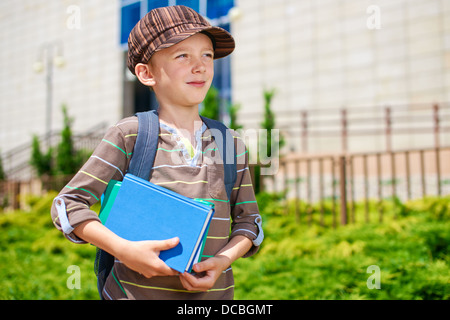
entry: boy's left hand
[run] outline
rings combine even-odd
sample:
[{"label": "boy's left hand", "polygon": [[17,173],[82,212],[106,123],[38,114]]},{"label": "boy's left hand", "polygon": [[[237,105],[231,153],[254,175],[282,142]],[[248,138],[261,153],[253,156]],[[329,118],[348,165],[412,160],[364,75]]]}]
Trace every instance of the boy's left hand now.
[{"label": "boy's left hand", "polygon": [[[215,256],[199,263],[195,264],[192,270],[198,274],[194,275],[187,272],[180,274],[180,278],[181,282],[185,289],[192,291],[206,291],[212,288],[217,280],[225,269],[231,264],[229,259],[224,256]],[[200,272],[203,276],[199,276]]]}]

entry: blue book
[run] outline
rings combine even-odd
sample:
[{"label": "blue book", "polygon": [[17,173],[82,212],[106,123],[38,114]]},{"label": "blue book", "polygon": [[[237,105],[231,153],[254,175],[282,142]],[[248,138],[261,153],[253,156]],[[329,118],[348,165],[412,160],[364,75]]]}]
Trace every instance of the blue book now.
[{"label": "blue book", "polygon": [[102,207],[100,213],[100,219],[105,226],[119,236],[130,241],[155,240],[164,240],[176,237],[180,238],[180,243],[174,248],[160,252],[160,257],[169,267],[182,273],[186,271],[191,272],[193,265],[200,259],[210,222],[214,213],[214,207],[208,204],[197,201],[179,194],[130,174],[126,174],[122,182],[114,181],[110,182],[102,200]]}]

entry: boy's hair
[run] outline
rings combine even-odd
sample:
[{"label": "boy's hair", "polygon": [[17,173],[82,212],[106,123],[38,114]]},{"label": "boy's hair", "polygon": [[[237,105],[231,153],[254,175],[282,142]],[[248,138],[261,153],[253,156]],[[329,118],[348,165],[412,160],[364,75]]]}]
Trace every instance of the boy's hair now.
[{"label": "boy's hair", "polygon": [[218,27],[214,27],[203,17],[191,8],[179,5],[159,8],[152,10],[148,13],[138,22],[129,35],[128,44],[128,59],[127,64],[130,71],[135,75],[135,68],[138,63],[148,63],[154,53],[163,49],[168,48],[198,33],[203,33],[211,38],[214,48],[214,58],[216,59],[224,57],[232,53],[235,47],[235,43],[233,38],[230,33],[223,29]]}]

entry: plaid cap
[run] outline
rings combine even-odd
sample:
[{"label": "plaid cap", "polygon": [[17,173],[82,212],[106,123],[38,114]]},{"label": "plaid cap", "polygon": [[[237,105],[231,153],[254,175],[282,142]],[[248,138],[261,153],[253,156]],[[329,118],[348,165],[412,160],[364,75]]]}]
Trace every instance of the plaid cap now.
[{"label": "plaid cap", "polygon": [[129,35],[128,44],[128,59],[127,64],[130,71],[135,75],[135,66],[139,63],[148,63],[154,53],[163,49],[168,48],[186,39],[191,36],[201,32],[209,36],[213,43],[215,52],[214,59],[222,58],[232,53],[235,47],[235,43],[233,38],[230,33],[223,29],[218,27],[213,27],[206,19],[189,7],[179,5],[177,6],[171,6],[154,9],[149,12],[138,22]]}]

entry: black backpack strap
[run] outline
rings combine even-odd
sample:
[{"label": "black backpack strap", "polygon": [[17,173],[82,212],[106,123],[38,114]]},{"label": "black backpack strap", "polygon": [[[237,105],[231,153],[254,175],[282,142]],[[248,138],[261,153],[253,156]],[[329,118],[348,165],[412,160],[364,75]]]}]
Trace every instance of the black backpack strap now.
[{"label": "black backpack strap", "polygon": [[203,121],[207,126],[210,130],[213,137],[217,145],[223,161],[224,169],[224,182],[228,198],[229,200],[237,177],[236,154],[235,146],[234,142],[234,138],[229,129],[222,123],[216,120],[211,119],[203,117],[201,117]]},{"label": "black backpack strap", "polygon": [[158,143],[159,131],[159,119],[156,111],[149,111],[147,112],[137,113],[139,124],[138,133],[131,161],[127,172],[146,180],[149,180],[152,167],[153,167],[155,157]]}]

